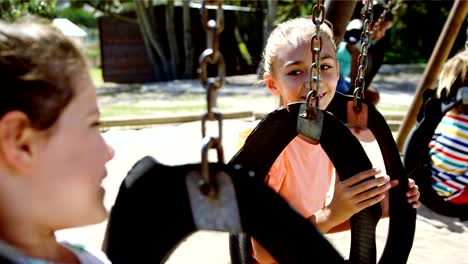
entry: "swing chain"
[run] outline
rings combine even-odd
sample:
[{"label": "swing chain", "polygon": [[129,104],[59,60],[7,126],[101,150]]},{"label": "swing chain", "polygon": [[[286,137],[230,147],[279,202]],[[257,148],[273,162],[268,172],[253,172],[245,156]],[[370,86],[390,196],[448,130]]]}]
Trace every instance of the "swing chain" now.
[{"label": "swing chain", "polygon": [[401,5],[403,1],[404,0],[396,0],[395,4],[391,11],[394,15],[396,12],[397,12]]},{"label": "swing chain", "polygon": [[366,8],[362,11],[363,30],[361,34],[361,48],[360,53],[358,59],[358,66],[359,64],[357,76],[355,82],[355,89],[353,94],[354,96],[354,106],[357,111],[360,111],[361,107],[360,103],[358,103],[358,97],[364,100],[364,95],[365,81],[364,76],[368,63],[367,57],[370,40],[371,33],[370,28],[370,24],[372,23],[373,15],[373,4],[371,0],[366,1]]},{"label": "swing chain", "polygon": [[[206,42],[207,48],[202,53],[199,58],[200,70],[200,79],[203,87],[207,87],[209,82],[214,83],[216,91],[224,85],[225,77],[225,64],[223,56],[219,49],[219,36],[224,28],[224,12],[222,6],[222,0],[205,0],[207,1],[202,1],[201,12],[202,25],[206,33]],[[207,64],[217,65],[218,76],[215,78],[208,78]],[[216,20],[208,19],[208,4],[217,5],[216,14]]]},{"label": "swing chain", "polygon": [[[202,53],[199,58],[199,70],[201,85],[206,89],[207,111],[202,117],[202,138],[203,136],[202,152],[201,171],[202,181],[199,186],[200,192],[206,196],[212,197],[216,196],[217,192],[215,179],[215,175],[211,176],[209,170],[208,152],[211,148],[217,150],[218,163],[224,163],[224,155],[222,143],[222,124],[223,116],[220,112],[216,110],[217,104],[216,105],[217,91],[224,85],[225,77],[225,64],[223,56],[219,49],[219,36],[224,28],[224,13],[222,5],[223,0],[203,0],[201,8],[201,16],[202,24],[207,36],[206,41],[207,48]],[[207,121],[218,121],[218,137],[210,137],[206,136],[206,125]],[[208,9],[207,5],[216,5],[216,20],[208,19]],[[217,65],[217,77],[208,77],[208,64]]]},{"label": "swing chain", "polygon": [[[468,26],[467,24],[466,33],[465,48],[465,50],[468,50]],[[467,21],[468,23],[468,19],[467,17]]]},{"label": "swing chain", "polygon": [[385,5],[383,10],[376,22],[375,22],[373,27],[372,30],[371,34],[372,34],[377,30],[384,19],[386,15],[389,11],[393,13],[393,8],[391,11],[391,6],[393,5],[393,1],[395,0],[389,0]]},{"label": "swing chain", "polygon": [[312,37],[311,41],[312,63],[309,70],[309,90],[306,101],[306,112],[304,117],[309,120],[315,118],[315,114],[311,102],[314,97],[316,107],[319,107],[319,101],[320,79],[320,55],[322,47],[322,44],[320,32],[320,27],[324,21],[325,11],[324,6],[321,0],[318,0],[314,6],[312,10],[312,20],[315,25],[315,30],[316,34]]}]

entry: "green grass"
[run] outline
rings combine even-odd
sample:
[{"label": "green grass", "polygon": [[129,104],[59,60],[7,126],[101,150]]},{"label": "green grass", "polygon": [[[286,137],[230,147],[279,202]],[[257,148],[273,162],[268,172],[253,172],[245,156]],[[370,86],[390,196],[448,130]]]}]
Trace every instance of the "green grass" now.
[{"label": "green grass", "polygon": [[93,67],[91,68],[90,69],[90,74],[94,84],[95,84],[96,88],[97,87],[101,86],[104,82],[102,76],[102,70],[101,68]]},{"label": "green grass", "polygon": [[[162,106],[152,106],[130,105],[108,105],[100,107],[101,114],[101,118],[126,117],[140,117],[156,115],[160,112],[165,112],[178,113],[182,112],[187,113],[187,112],[194,113],[200,113],[204,112],[206,108],[206,104],[201,103],[198,105],[184,105]],[[220,109],[225,108],[221,104]]]}]

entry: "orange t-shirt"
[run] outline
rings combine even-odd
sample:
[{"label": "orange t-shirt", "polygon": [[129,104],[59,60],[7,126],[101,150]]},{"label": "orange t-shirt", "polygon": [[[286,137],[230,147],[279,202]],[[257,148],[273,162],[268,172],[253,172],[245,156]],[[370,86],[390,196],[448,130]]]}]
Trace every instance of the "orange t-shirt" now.
[{"label": "orange t-shirt", "polygon": [[[326,196],[332,181],[334,167],[327,155],[320,145],[314,145],[306,142],[298,137],[295,137],[286,147],[277,158],[269,171],[267,184],[281,196],[306,219],[325,206]],[[266,264],[277,263],[274,259],[262,246],[252,239],[253,252],[253,256],[260,264]],[[243,137],[251,131],[241,133],[240,137]]]}]

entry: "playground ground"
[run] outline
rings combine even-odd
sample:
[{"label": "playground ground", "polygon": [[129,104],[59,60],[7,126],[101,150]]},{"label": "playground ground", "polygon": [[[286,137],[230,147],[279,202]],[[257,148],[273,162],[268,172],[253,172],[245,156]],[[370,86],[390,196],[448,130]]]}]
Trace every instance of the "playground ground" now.
[{"label": "playground ground", "polygon": [[[136,161],[146,155],[151,155],[161,162],[170,165],[201,162],[201,122],[190,122],[188,123],[161,125],[136,130],[112,128],[102,134],[116,152],[114,159],[107,164],[108,175],[103,184],[106,191],[105,204],[108,209],[112,207],[120,184],[127,172]],[[466,246],[468,242],[468,222],[461,222],[457,219],[438,215],[423,207],[418,210],[415,238],[408,263],[468,263],[466,256]],[[177,264],[186,263],[199,263],[208,264],[229,263],[228,236],[225,232],[196,232],[183,242],[170,257],[167,263]],[[412,68],[389,68],[387,73],[384,68],[376,80],[375,87],[382,93],[379,108],[390,111],[407,108],[411,101],[417,84],[421,76],[421,70]],[[264,88],[252,88],[253,76],[235,77],[228,81],[225,89],[221,91],[217,102],[231,99],[229,111],[250,110],[258,112],[269,112],[278,104],[266,92]],[[180,104],[176,99],[169,101],[169,98],[185,93],[200,93],[204,91],[197,81],[179,81],[170,83],[146,85],[142,88],[144,91],[141,101],[154,104]],[[239,131],[253,125],[253,118],[225,120],[223,124],[223,143],[226,161],[235,153]],[[101,244],[106,222],[96,225],[62,231],[61,236],[99,248]],[[326,236],[344,257],[348,255],[350,240],[349,231]],[[389,220],[384,219],[379,222],[377,229],[377,237],[378,255],[382,252],[385,243]],[[117,101],[133,100],[131,93],[125,97],[103,93],[99,98],[100,104],[113,103]],[[370,156],[379,156],[378,148],[373,141],[362,144]],[[373,166],[380,167],[382,162],[377,158]],[[209,132],[217,132],[217,128],[209,127]],[[142,96],[138,92],[132,96]],[[158,113],[164,115],[169,113]]]}]

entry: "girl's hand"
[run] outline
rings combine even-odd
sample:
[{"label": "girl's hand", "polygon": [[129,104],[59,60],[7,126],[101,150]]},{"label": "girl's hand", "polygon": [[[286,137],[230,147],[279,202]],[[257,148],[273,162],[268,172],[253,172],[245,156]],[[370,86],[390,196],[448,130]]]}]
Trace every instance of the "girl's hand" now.
[{"label": "girl's hand", "polygon": [[406,193],[406,195],[408,198],[408,203],[412,204],[412,208],[418,208],[420,207],[420,203],[419,199],[420,195],[419,189],[414,180],[412,179],[408,179],[408,186],[410,190]]},{"label": "girl's hand", "polygon": [[362,182],[360,181],[380,173],[380,170],[376,169],[372,169],[357,174],[344,181],[338,182],[335,185],[334,195],[328,207],[330,212],[329,219],[333,223],[332,227],[342,223],[347,220],[353,215],[363,209],[380,202],[385,198],[385,193],[392,187],[397,185],[397,181],[391,181],[389,176],[378,177]]}]

